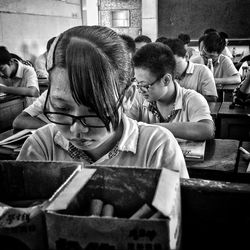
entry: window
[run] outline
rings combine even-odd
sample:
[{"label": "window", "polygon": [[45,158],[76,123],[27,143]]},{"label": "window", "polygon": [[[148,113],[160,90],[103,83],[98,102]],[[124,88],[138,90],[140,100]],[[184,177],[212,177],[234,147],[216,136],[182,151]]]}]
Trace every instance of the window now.
[{"label": "window", "polygon": [[116,11],[112,11],[112,27],[129,27],[130,25],[130,14],[129,10],[114,10]]}]

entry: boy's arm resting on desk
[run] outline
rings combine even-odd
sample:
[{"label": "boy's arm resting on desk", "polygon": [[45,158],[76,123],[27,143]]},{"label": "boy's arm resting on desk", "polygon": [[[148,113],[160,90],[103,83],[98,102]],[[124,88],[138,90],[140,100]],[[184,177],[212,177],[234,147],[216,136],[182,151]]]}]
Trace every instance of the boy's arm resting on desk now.
[{"label": "boy's arm resting on desk", "polygon": [[17,116],[13,122],[13,128],[16,129],[25,129],[27,128],[32,129],[36,129],[41,127],[47,124],[47,123],[37,117],[34,117],[25,112],[23,112]]},{"label": "boy's arm resting on desk", "polygon": [[208,103],[209,102],[216,102],[217,101],[217,97],[216,96],[208,95],[204,95],[204,96]]},{"label": "boy's arm resting on desk", "polygon": [[37,97],[39,96],[39,92],[37,88],[35,87],[18,87],[6,86],[2,84],[0,84],[0,92],[2,92],[15,95],[28,96],[33,97]]},{"label": "boy's arm resting on desk", "polygon": [[163,123],[157,123],[157,125],[159,125],[168,129],[172,132],[175,137],[184,139],[188,140],[192,140],[196,141],[213,139],[215,134],[215,129],[213,121],[206,119],[205,119],[198,122],[183,122]]},{"label": "boy's arm resting on desk", "polygon": [[222,78],[215,78],[215,82],[217,85],[220,84],[239,84],[241,81],[240,75],[238,74],[228,77]]}]

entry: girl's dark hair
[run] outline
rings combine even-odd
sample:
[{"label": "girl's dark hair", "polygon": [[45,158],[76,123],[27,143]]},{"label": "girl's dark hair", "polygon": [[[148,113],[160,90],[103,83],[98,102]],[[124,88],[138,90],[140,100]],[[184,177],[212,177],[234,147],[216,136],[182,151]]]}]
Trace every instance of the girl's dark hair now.
[{"label": "girl's dark hair", "polygon": [[54,57],[54,67],[62,67],[67,69],[70,83],[70,87],[72,95],[77,104],[81,104],[91,108],[102,120],[109,131],[110,121],[115,130],[120,119],[118,109],[127,87],[130,85],[130,70],[131,64],[123,42],[117,33],[107,27],[95,26],[77,26],[64,32],[59,39],[55,48]]},{"label": "girl's dark hair", "polygon": [[172,50],[166,45],[162,43],[156,42],[152,43],[150,43],[145,45],[138,50],[135,54],[133,58],[134,67],[143,68],[147,69],[157,77],[162,77],[167,73],[171,74],[173,79],[174,79],[175,73],[175,68],[176,64],[174,56]]}]

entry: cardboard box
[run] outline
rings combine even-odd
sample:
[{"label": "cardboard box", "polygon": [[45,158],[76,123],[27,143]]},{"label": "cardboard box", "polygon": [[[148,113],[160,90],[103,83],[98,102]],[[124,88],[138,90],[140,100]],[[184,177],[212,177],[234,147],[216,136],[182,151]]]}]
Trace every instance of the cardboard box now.
[{"label": "cardboard box", "polygon": [[47,240],[46,229],[43,210],[47,205],[47,201],[55,192],[71,175],[77,168],[81,168],[83,166],[79,163],[45,162],[29,162],[7,161],[0,161],[0,239],[1,245],[8,246],[8,249],[19,249],[42,250],[47,249]]},{"label": "cardboard box", "polygon": [[[89,168],[83,169],[72,179],[65,185],[47,208],[45,212],[49,246],[49,249],[103,249],[115,249],[119,250],[146,249],[158,250],[179,249],[181,221],[180,210],[180,196],[179,173],[166,169],[159,170],[155,169],[151,169],[116,167],[102,167],[98,168]],[[99,199],[103,201],[103,204],[113,204],[115,213],[113,217],[89,216],[88,209],[92,199]],[[135,212],[145,204],[148,204],[163,214],[164,218],[151,220],[147,218],[141,219],[129,219]]]}]

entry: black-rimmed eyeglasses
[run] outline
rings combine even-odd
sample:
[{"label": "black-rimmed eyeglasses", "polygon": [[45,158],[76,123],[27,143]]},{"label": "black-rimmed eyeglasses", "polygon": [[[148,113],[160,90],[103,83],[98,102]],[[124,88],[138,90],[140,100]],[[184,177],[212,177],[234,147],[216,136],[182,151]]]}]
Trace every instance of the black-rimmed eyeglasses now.
[{"label": "black-rimmed eyeglasses", "polygon": [[44,111],[44,114],[50,122],[60,125],[69,125],[69,126],[73,125],[78,119],[82,125],[86,127],[98,128],[102,128],[106,126],[105,125],[101,119],[97,116],[96,115],[80,116],[76,116],[68,114],[57,112]]}]

